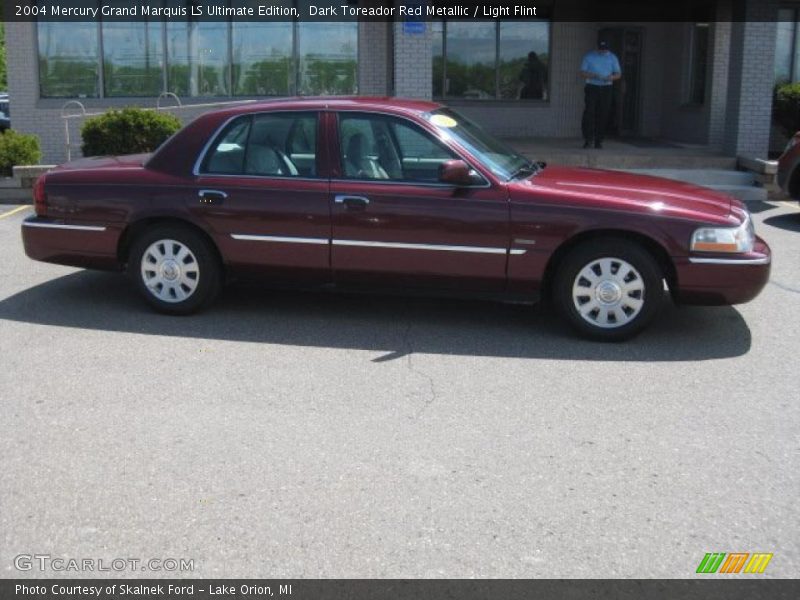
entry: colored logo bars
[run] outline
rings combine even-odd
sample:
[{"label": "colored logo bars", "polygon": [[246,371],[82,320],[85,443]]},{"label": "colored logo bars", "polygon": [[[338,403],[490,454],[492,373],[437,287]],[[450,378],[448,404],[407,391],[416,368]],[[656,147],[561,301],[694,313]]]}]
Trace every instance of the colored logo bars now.
[{"label": "colored logo bars", "polygon": [[722,574],[753,573],[763,573],[773,556],[773,553],[706,553],[697,568],[696,573],[711,574],[718,572]]}]

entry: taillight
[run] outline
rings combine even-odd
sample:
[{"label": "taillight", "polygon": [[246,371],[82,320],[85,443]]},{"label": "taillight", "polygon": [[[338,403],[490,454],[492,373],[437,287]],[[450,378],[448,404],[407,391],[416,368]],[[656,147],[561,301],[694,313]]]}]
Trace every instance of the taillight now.
[{"label": "taillight", "polygon": [[45,216],[47,209],[47,197],[45,189],[45,180],[46,176],[44,174],[38,177],[33,187],[33,197],[35,212],[37,216]]}]

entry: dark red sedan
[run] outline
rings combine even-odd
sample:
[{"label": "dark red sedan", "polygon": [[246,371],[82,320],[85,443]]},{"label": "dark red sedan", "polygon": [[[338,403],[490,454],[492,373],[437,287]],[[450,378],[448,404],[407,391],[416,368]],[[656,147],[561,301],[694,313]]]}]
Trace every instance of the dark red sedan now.
[{"label": "dark red sedan", "polygon": [[22,223],[26,253],[33,259],[88,268],[126,269],[145,298],[155,309],[172,314],[188,314],[212,302],[226,280],[251,277],[268,283],[482,295],[533,301],[546,295],[577,330],[596,339],[617,340],[634,335],[654,319],[664,298],[664,282],[677,301],[696,304],[734,304],[753,300],[768,280],[771,256],[767,244],[755,235],[749,213],[740,201],[711,190],[663,179],[590,169],[548,166],[528,160],[449,108],[431,102],[364,98],[288,99],[236,107],[201,116],[149,155],[82,159],[62,166],[38,180],[34,192],[36,215]]}]

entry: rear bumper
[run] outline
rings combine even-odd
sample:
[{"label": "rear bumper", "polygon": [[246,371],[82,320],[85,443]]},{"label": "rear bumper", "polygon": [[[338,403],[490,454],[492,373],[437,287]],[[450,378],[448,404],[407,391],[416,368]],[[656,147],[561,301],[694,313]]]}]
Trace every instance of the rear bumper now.
[{"label": "rear bumper", "polygon": [[93,223],[77,224],[35,216],[24,219],[21,227],[23,244],[27,256],[35,260],[77,267],[111,270],[119,268],[117,257],[117,248],[123,225],[112,226]]},{"label": "rear bumper", "polygon": [[676,300],[681,303],[707,305],[728,305],[745,303],[755,298],[763,289],[768,281],[771,267],[771,251],[768,245],[758,237],[753,252],[749,254],[735,257],[684,257],[675,259],[677,282]]}]

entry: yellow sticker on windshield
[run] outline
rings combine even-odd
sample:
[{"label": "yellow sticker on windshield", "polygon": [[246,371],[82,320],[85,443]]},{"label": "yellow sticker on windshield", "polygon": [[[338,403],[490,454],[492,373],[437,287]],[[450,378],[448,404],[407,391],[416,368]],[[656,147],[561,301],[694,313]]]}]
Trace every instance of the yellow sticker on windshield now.
[{"label": "yellow sticker on windshield", "polygon": [[452,128],[457,126],[457,121],[451,117],[446,115],[438,114],[431,117],[431,121],[434,125],[448,128]]}]

